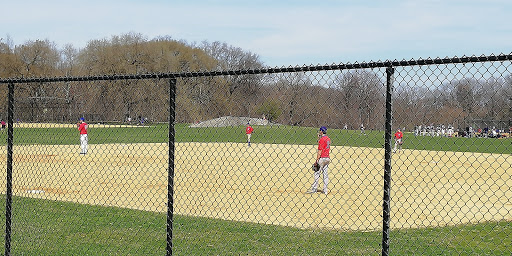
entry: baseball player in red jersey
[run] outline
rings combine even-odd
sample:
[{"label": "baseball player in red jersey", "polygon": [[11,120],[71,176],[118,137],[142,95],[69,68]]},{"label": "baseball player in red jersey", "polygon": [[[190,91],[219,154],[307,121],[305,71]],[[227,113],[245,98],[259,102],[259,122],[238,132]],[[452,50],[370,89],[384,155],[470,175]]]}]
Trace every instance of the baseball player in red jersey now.
[{"label": "baseball player in red jersey", "polygon": [[318,149],[317,153],[316,162],[320,167],[318,171],[314,173],[314,182],[311,188],[307,193],[311,194],[312,193],[316,193],[318,188],[319,182],[320,174],[323,174],[323,192],[326,196],[328,193],[328,181],[329,183],[328,174],[328,166],[330,162],[330,155],[329,157],[331,141],[327,134],[327,129],[324,125],[319,130],[322,135],[318,141]]},{"label": "baseball player in red jersey", "polygon": [[393,152],[396,152],[398,146],[398,151],[399,153],[402,147],[402,142],[403,134],[401,130],[399,128],[396,133],[394,135],[395,139],[395,143],[394,147]]},{"label": "baseball player in red jersey", "polygon": [[250,143],[251,135],[254,130],[250,125],[251,124],[247,123],[246,130],[247,139],[248,143],[248,146],[251,146],[251,141]]},{"label": "baseball player in red jersey", "polygon": [[77,125],[80,135],[80,140],[81,150],[80,154],[86,155],[85,154],[87,153],[88,145],[88,133],[87,135],[88,124],[86,123],[84,118],[82,117]]}]

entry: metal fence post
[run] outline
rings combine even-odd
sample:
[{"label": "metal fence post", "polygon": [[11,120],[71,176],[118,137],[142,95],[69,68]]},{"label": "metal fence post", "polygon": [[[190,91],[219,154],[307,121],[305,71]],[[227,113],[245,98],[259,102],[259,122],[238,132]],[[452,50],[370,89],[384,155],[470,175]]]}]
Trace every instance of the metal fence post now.
[{"label": "metal fence post", "polygon": [[8,124],[7,131],[8,129],[7,146],[7,170],[6,177],[7,175],[6,186],[6,222],[5,245],[5,255],[7,256],[11,255],[11,237],[12,215],[12,173],[13,151],[13,122],[14,100],[14,83],[9,83],[8,86]]},{"label": "metal fence post", "polygon": [[509,123],[508,121],[509,129],[509,133],[511,133],[510,136],[512,136],[512,97],[511,97],[507,100],[509,100]]},{"label": "metal fence post", "polygon": [[384,184],[383,207],[383,226],[382,249],[382,255],[389,255],[389,242],[390,220],[390,195],[391,173],[391,144],[392,122],[392,95],[393,85],[392,87],[394,68],[389,66],[386,70],[387,79],[386,86],[386,110],[385,133],[385,157]]},{"label": "metal fence post", "polygon": [[170,89],[169,92],[169,112],[168,145],[169,149],[168,156],[168,191],[167,224],[167,254],[168,256],[172,255],[172,241],[173,233],[172,235],[173,221],[173,214],[174,192],[174,158],[175,144],[174,146],[175,138],[175,109],[176,87],[176,78],[171,78],[169,82]]}]

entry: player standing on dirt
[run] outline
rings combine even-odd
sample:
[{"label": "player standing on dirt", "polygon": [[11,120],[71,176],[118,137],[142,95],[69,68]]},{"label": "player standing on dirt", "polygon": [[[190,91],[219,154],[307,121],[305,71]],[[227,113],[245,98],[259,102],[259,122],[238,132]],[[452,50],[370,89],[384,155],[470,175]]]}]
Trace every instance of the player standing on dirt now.
[{"label": "player standing on dirt", "polygon": [[331,140],[327,135],[327,128],[323,125],[319,130],[321,136],[318,142],[318,149],[315,164],[319,164],[319,170],[314,173],[314,182],[311,189],[306,193],[310,194],[315,192],[316,194],[319,183],[320,174],[323,174],[323,192],[326,196],[328,193],[328,188],[327,188],[329,180],[328,177],[328,166],[330,162],[330,155],[329,157]]},{"label": "player standing on dirt", "polygon": [[78,129],[80,134],[80,140],[81,150],[80,154],[84,155],[87,153],[88,143],[88,133],[87,135],[88,124],[86,123],[84,118],[82,117],[78,123],[77,124]]},{"label": "player standing on dirt", "polygon": [[249,121],[246,126],[246,132],[248,144],[248,146],[251,146],[251,141],[250,143],[251,135],[254,130],[250,125]]}]

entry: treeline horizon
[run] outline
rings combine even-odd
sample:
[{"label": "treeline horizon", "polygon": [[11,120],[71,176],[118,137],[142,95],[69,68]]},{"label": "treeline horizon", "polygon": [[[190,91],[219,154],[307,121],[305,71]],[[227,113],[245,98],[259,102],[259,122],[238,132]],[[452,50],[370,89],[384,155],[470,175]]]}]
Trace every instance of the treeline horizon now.
[{"label": "treeline horizon", "polygon": [[[176,109],[176,121],[182,123],[193,123],[223,116],[240,116],[268,118],[272,122],[295,126],[312,126],[325,125],[336,128],[358,129],[362,123],[367,129],[383,129],[385,112],[385,71],[381,69],[360,69],[355,70],[308,72],[295,72],[272,74],[179,78],[177,82]],[[176,73],[229,70],[253,70],[267,68],[258,55],[223,42],[211,42],[191,43],[166,36],[149,39],[138,33],[127,33],[109,38],[90,40],[84,48],[78,49],[68,44],[59,49],[56,44],[47,39],[28,41],[20,45],[13,45],[10,38],[0,39],[0,78],[67,77],[128,74]],[[476,64],[444,66],[402,67],[395,72],[393,98],[393,126],[411,129],[418,125],[443,124],[459,127],[476,125],[476,121],[495,120],[511,120],[512,80],[510,73],[510,62],[498,62],[490,64]],[[33,122],[55,121],[62,122],[76,120],[78,116],[86,116],[96,121],[124,121],[128,118],[146,117],[148,121],[159,122],[168,120],[169,104],[169,84],[159,80],[124,80],[120,81],[18,84],[15,95],[16,107],[15,118]],[[7,117],[7,91],[4,87],[0,90],[1,118]]]}]

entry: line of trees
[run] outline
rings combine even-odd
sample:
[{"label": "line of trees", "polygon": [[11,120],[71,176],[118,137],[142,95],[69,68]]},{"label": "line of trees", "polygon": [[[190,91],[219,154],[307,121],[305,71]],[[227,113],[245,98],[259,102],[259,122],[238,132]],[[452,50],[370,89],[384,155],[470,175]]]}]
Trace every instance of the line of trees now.
[{"label": "line of trees", "polygon": [[[385,104],[385,72],[379,69],[309,72],[184,78],[178,80],[176,117],[178,122],[191,123],[227,115],[238,116],[265,117],[272,122],[300,126],[312,126],[327,125],[334,128],[358,128],[361,124],[370,129],[380,129],[384,128]],[[22,77],[88,76],[95,75],[197,72],[200,71],[260,69],[266,67],[257,54],[220,42],[189,43],[167,37],[149,39],[138,33],[129,33],[107,39],[89,41],[82,50],[66,44],[61,50],[50,40],[27,41],[22,45],[13,45],[9,38],[0,39],[0,78]],[[393,106],[395,126],[410,129],[417,125],[434,124],[460,125],[471,119],[511,120],[512,82],[508,64],[500,63],[484,70],[467,70],[462,78],[443,78],[433,70],[426,68],[403,70],[395,74],[394,102]],[[135,80],[123,81],[76,82],[66,83],[32,83],[18,86],[16,91],[17,117],[29,122],[54,121],[75,121],[78,115],[86,115],[99,121],[123,121],[127,118],[145,117],[152,121],[167,121],[169,85],[164,81]],[[6,88],[0,89],[1,115],[6,116]]]}]

